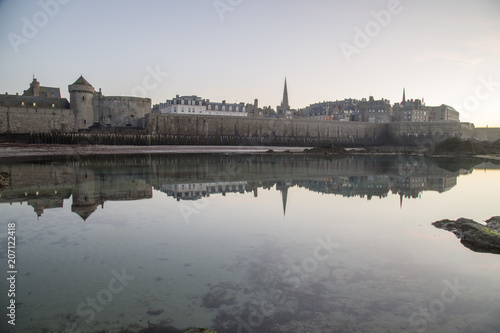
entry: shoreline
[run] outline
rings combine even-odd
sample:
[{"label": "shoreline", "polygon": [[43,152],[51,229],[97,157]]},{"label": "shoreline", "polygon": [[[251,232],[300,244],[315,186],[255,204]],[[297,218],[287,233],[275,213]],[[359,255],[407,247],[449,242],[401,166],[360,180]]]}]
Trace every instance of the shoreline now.
[{"label": "shoreline", "polygon": [[156,145],[148,146],[126,145],[76,145],[54,144],[14,143],[0,142],[0,159],[23,157],[67,156],[114,155],[164,154],[285,154],[289,153],[296,154],[302,154],[324,156],[339,156],[356,155],[379,156],[423,156],[439,158],[475,158],[487,160],[500,160],[500,155],[496,154],[468,155],[459,154],[441,155],[426,155],[423,149],[415,147],[399,146],[381,146],[350,148],[346,148],[347,154],[325,153],[327,154],[306,152],[305,149],[312,149],[313,147],[264,146],[226,146],[192,145]]},{"label": "shoreline", "polygon": [[287,152],[294,153],[302,153],[306,147],[246,146],[192,146],[182,145],[148,146],[108,145],[85,145],[37,144],[6,143],[0,143],[0,159],[6,158],[23,157],[52,156],[75,155],[103,155],[110,154],[115,155],[138,154],[206,154],[214,153],[243,154],[265,153],[271,150],[277,153],[283,153]]}]

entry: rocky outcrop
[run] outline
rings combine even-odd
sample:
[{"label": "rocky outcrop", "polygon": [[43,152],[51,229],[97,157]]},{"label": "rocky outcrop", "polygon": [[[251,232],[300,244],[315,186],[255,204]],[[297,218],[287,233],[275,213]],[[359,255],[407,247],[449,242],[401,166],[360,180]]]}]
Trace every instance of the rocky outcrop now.
[{"label": "rocky outcrop", "polygon": [[9,185],[7,180],[10,176],[9,174],[4,172],[0,172],[0,190],[8,186]]},{"label": "rocky outcrop", "polygon": [[304,153],[316,155],[341,155],[348,154],[348,151],[342,147],[337,146],[333,144],[332,144],[324,146],[311,148],[312,149],[304,149]]},{"label": "rocky outcrop", "polygon": [[481,224],[470,219],[460,218],[455,221],[446,219],[434,222],[433,225],[438,228],[453,232],[461,241],[462,244],[473,251],[478,252],[500,254],[500,216],[495,216],[486,221],[486,225]]},{"label": "rocky outcrop", "polygon": [[428,149],[425,153],[426,155],[435,156],[468,156],[481,155],[500,154],[500,140],[493,142],[483,141],[473,140],[475,139],[462,140],[458,138],[451,138],[438,143],[434,146]]}]

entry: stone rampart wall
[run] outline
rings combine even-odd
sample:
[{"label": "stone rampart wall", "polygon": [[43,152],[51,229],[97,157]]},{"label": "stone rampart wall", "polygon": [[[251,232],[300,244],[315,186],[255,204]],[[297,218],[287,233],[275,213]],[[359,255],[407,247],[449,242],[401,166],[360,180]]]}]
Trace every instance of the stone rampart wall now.
[{"label": "stone rampart wall", "polygon": [[476,128],[475,135],[477,139],[481,140],[485,140],[493,142],[493,141],[500,140],[500,128],[498,127],[496,128]]},{"label": "stone rampart wall", "polygon": [[464,129],[461,123],[457,122],[394,122],[386,124],[387,130],[388,143],[398,145],[410,145],[414,146],[429,147],[437,143],[452,137],[457,137],[465,139],[473,137],[474,130],[470,128]]},{"label": "stone rampart wall", "polygon": [[289,145],[306,146],[333,143],[346,146],[357,145],[377,145],[385,143],[385,125],[357,122],[333,122],[297,119],[237,117],[159,114],[149,114],[146,118],[146,129],[150,134],[159,135],[179,136],[183,138],[192,137],[199,141],[198,144],[217,142],[219,138],[224,138],[237,144],[274,145]]},{"label": "stone rampart wall", "polygon": [[[151,144],[249,145],[314,146],[330,144],[345,146],[380,145],[402,145],[429,146],[451,137],[487,139],[493,141],[500,138],[500,129],[475,129],[472,124],[453,122],[398,122],[382,124],[359,122],[343,122],[297,119],[240,117],[196,115],[147,114],[148,102],[143,99],[125,98],[106,98],[104,105],[109,108],[108,114],[115,118],[112,123],[118,122],[125,127],[130,123],[134,127],[145,127],[145,131],[136,131],[139,136],[152,135]],[[0,106],[0,133],[6,134],[33,133],[75,132],[75,111],[71,109],[12,107]],[[144,119],[139,117],[142,113],[146,115]],[[135,116],[130,118],[131,113]]]},{"label": "stone rampart wall", "polygon": [[39,133],[62,132],[74,132],[75,116],[75,111],[70,109],[44,108],[12,107],[4,106],[0,106],[0,133],[12,133],[16,134],[21,133]]},{"label": "stone rampart wall", "polygon": [[94,110],[98,110],[97,114],[99,119],[94,120],[103,124],[115,127],[124,127],[128,126],[135,127],[143,127],[143,119],[147,114],[151,112],[151,100],[147,98],[102,96],[100,97],[95,96],[93,100],[93,104]]}]

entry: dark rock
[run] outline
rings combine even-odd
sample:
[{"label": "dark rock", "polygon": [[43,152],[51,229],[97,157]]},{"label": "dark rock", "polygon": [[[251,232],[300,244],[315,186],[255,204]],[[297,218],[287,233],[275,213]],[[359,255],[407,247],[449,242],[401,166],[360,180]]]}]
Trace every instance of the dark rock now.
[{"label": "dark rock", "polygon": [[500,154],[500,139],[492,143],[487,141],[479,141],[474,139],[462,140],[458,138],[451,138],[441,142],[430,148],[426,151],[426,155],[453,156],[464,156],[498,154]]},{"label": "dark rock", "polygon": [[305,148],[304,153],[312,154],[327,155],[339,155],[348,154],[347,150],[341,147],[335,146],[334,144],[330,144],[330,145],[319,147],[315,147],[310,149],[306,149]]},{"label": "dark rock", "polygon": [[470,219],[460,218],[455,221],[446,219],[434,222],[433,225],[438,228],[452,232],[460,239],[462,244],[473,251],[487,253],[500,254],[500,217],[496,216],[489,219],[485,225],[481,224]]},{"label": "dark rock", "polygon": [[4,189],[3,188],[8,186],[9,185],[7,179],[8,178],[10,178],[10,175],[8,173],[4,172],[0,172],[0,189]]}]

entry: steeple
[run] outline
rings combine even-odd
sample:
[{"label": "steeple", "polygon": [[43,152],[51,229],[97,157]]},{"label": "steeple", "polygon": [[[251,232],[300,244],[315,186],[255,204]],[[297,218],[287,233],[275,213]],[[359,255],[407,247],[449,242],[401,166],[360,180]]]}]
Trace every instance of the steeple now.
[{"label": "steeple", "polygon": [[403,88],[403,96],[402,103],[406,103],[405,90],[405,88]]},{"label": "steeple", "polygon": [[281,104],[282,110],[289,110],[290,106],[289,105],[288,95],[287,88],[287,83],[286,78],[285,76],[284,90],[282,102]]}]

